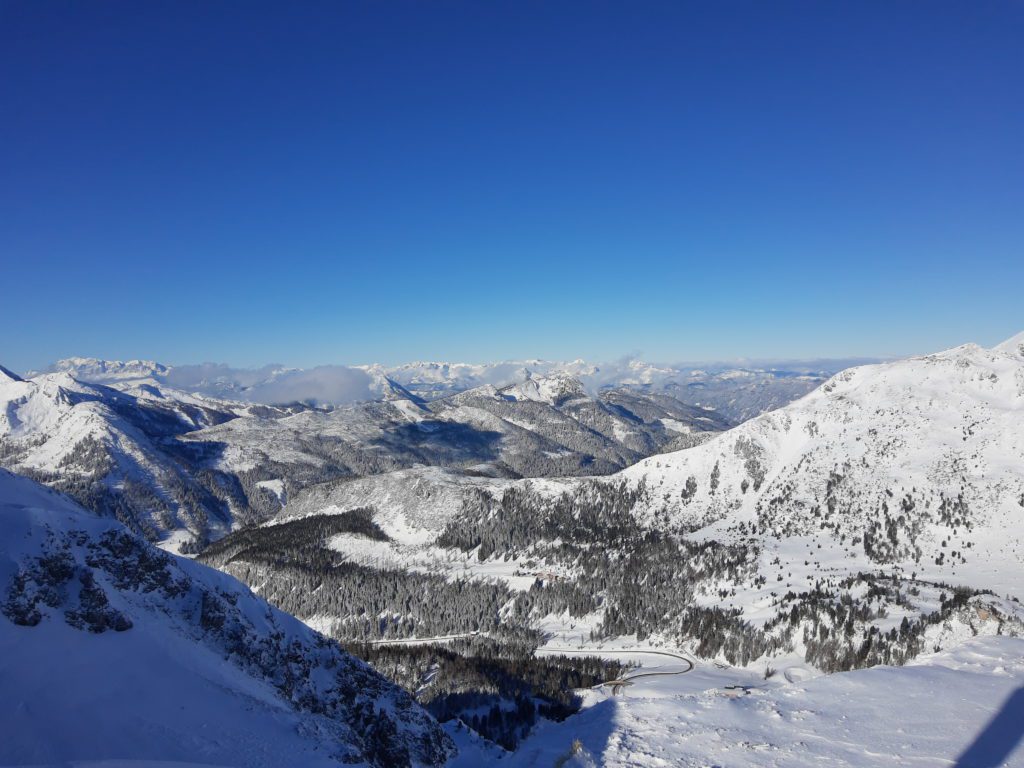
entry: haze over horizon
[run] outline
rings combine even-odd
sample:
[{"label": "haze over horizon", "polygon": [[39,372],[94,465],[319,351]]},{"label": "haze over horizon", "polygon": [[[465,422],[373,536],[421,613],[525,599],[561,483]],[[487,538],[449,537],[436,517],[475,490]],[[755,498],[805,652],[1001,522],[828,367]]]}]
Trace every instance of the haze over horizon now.
[{"label": "haze over horizon", "polygon": [[[220,368],[233,373],[266,371],[284,368],[306,370],[321,368],[370,368],[378,366],[388,368],[425,364],[449,364],[474,366],[524,364],[535,362],[561,364],[579,362],[601,367],[622,368],[634,363],[656,366],[725,368],[729,367],[788,368],[818,367],[829,368],[841,363],[852,366],[900,359],[940,351],[936,348],[891,355],[823,355],[803,357],[765,356],[743,356],[697,359],[652,359],[640,353],[625,354],[613,359],[596,359],[577,356],[566,356],[559,358],[546,358],[538,356],[524,356],[515,358],[463,359],[420,358],[389,361],[385,358],[370,360],[342,361],[315,361],[306,365],[269,361],[248,365],[235,365],[230,362],[208,360],[198,361],[192,360],[170,361],[143,355],[121,358],[76,354],[50,360],[42,365],[18,369],[8,365],[2,366],[16,375],[32,375],[53,371],[57,363],[73,360],[93,360],[111,363],[147,362],[179,369]],[[1011,334],[998,338],[994,343],[984,343],[968,340],[950,343],[940,349],[946,349],[968,343],[976,343],[984,347],[993,347],[1017,334]]]},{"label": "haze over horizon", "polygon": [[516,360],[615,360],[630,354],[652,361],[898,357],[974,342],[990,347],[1020,330],[1024,230],[1024,109],[1018,82],[1024,67],[1024,6],[1006,3],[853,6],[796,2],[641,6],[546,4],[181,4],[112,2],[66,6],[9,2],[0,9],[0,66],[19,75],[0,80],[5,177],[0,196],[5,328],[0,364],[22,372],[71,356],[187,363],[210,360],[237,366]]}]

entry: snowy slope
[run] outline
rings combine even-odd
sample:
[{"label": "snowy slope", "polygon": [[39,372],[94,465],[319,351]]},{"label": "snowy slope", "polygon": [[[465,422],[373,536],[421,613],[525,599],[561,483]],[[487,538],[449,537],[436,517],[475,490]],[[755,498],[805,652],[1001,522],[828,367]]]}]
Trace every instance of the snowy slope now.
[{"label": "snowy slope", "polygon": [[806,538],[828,541],[849,567],[896,566],[910,573],[1018,594],[1024,593],[1024,384],[1024,358],[1019,338],[991,350],[969,344],[936,354],[847,370],[799,401],[745,423],[695,448],[644,460],[621,474],[632,483],[645,483],[650,493],[636,511],[642,520],[663,519],[718,539],[737,540],[755,534],[774,549],[786,550],[783,542]]},{"label": "snowy slope", "polygon": [[[957,649],[928,656],[903,668],[881,667],[819,677],[789,684],[781,673],[767,681],[745,679],[741,673],[710,669],[710,673],[648,679],[615,698],[595,697],[587,710],[560,723],[544,723],[506,763],[511,768],[606,766],[612,768],[660,766],[742,768],[815,768],[822,766],[857,768],[954,765],[964,768],[1024,766],[1024,748],[1020,744],[1024,712],[1024,640],[1009,638],[981,638],[966,642]],[[729,696],[725,685],[748,682],[756,687],[747,695]]]},{"label": "snowy slope", "polygon": [[90,515],[68,499],[29,480],[0,472],[0,764],[53,764],[74,761],[174,761],[229,766],[374,764],[380,766],[443,763],[452,753],[452,745],[433,720],[402,691],[294,619],[272,608],[228,576],[155,549],[115,522]]},{"label": "snowy slope", "polygon": [[432,541],[444,527],[461,509],[464,501],[479,491],[499,492],[509,485],[508,481],[470,476],[442,468],[431,467],[398,471],[382,476],[362,478],[313,486],[297,495],[270,524],[321,514],[335,514],[362,507],[375,510],[374,521],[393,539],[404,544],[426,544]]},{"label": "snowy slope", "polygon": [[81,383],[66,373],[52,373],[25,380],[0,380],[0,464],[75,495],[93,509],[117,517],[156,540],[174,530],[187,529],[198,535],[229,527],[233,511],[197,484],[187,457],[174,449],[175,436],[237,417],[238,413],[229,404],[150,395],[136,396],[101,385]]}]

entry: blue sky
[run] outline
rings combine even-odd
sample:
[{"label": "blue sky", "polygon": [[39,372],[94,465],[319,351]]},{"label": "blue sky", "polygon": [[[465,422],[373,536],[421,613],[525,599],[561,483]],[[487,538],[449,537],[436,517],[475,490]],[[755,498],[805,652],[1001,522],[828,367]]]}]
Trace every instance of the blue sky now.
[{"label": "blue sky", "polygon": [[584,358],[606,360],[637,353],[650,360],[890,355],[928,351],[970,340],[991,344],[1024,328],[1024,5],[1018,2],[652,3],[488,2],[173,3],[6,2],[0,5],[0,292],[0,362],[19,371],[72,355],[243,365],[393,362],[415,359]]}]

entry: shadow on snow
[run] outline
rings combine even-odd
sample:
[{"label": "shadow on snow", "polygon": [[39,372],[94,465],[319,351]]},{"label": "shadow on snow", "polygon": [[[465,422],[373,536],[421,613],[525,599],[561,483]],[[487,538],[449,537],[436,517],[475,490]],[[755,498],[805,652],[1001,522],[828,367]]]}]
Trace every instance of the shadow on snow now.
[{"label": "shadow on snow", "polygon": [[1004,703],[998,712],[974,741],[960,756],[955,764],[955,768],[992,768],[1003,765],[1024,736],[1024,687],[1016,690]]}]

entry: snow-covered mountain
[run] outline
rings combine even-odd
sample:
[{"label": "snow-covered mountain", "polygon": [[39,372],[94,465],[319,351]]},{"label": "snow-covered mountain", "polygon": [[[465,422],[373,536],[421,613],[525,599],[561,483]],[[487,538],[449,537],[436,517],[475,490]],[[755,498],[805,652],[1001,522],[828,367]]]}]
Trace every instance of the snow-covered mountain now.
[{"label": "snow-covered mountain", "polygon": [[168,375],[169,367],[158,362],[144,360],[114,361],[82,357],[72,357],[55,362],[47,372],[66,373],[81,381],[104,384],[129,383],[159,383]]},{"label": "snow-covered mountain", "polygon": [[[826,671],[905,661],[926,649],[953,646],[966,635],[1022,632],[1024,584],[1024,358],[1019,337],[990,350],[968,344],[942,353],[848,370],[797,402],[744,423],[685,450],[656,455],[607,478],[481,479],[417,469],[313,487],[291,499],[280,515],[282,521],[367,507],[388,541],[372,545],[340,536],[332,542],[336,552],[371,569],[401,563],[484,579],[529,592],[522,607],[508,611],[507,622],[566,636],[569,625],[588,628],[595,639],[628,635],[694,645],[696,653],[746,665],[759,658],[794,653]],[[521,577],[531,574],[557,575],[557,590]],[[540,387],[526,389],[522,402],[536,403]],[[338,631],[345,633],[344,605],[336,605]],[[262,583],[274,579],[272,566],[257,571]]]},{"label": "snow-covered mountain", "polygon": [[[734,668],[743,680],[783,662],[803,675],[928,662],[929,655],[981,636],[993,657],[1017,646],[998,638],[1024,634],[1024,472],[1024,334],[992,349],[969,345],[931,355],[846,370],[797,401],[723,431],[719,412],[686,405],[659,388],[619,387],[594,391],[577,376],[528,370],[511,383],[488,384],[430,400],[382,373],[386,399],[346,407],[262,416],[250,412],[172,438],[198,453],[217,445],[202,467],[276,497],[276,515],[264,525],[230,533],[199,556],[252,586],[274,604],[333,637],[349,641],[452,636],[487,644],[488,659],[545,647],[553,653],[572,645],[671,646]],[[678,717],[655,700],[631,708],[597,704],[559,726],[542,721],[513,760],[586,758],[588,752],[628,764],[627,751],[640,749],[639,724],[650,718],[653,743],[665,742],[664,718]],[[784,709],[790,694],[822,711],[859,676],[797,690],[768,690],[757,700]],[[478,690],[465,678],[434,677],[427,663],[409,690],[434,687],[448,697]],[[610,708],[616,713],[607,730],[634,747],[609,753],[589,724]],[[894,685],[902,678],[919,693],[944,674],[907,671],[876,678]],[[706,691],[690,701],[719,717],[727,706]],[[691,731],[705,754],[712,721],[691,720]],[[768,732],[749,711],[737,732]],[[585,473],[622,467],[644,455],[651,457],[600,478]],[[582,736],[581,752],[564,741],[573,730]],[[780,744],[788,729],[772,730],[765,743]],[[952,739],[934,754],[950,755],[960,742]],[[405,663],[397,651],[385,660],[396,669]]]},{"label": "snow-covered mountain", "polygon": [[628,390],[606,390],[595,396],[586,392],[579,380],[563,375],[548,377],[532,374],[522,382],[501,388],[486,385],[427,402],[394,385],[387,400],[324,411],[309,411],[280,419],[238,419],[188,434],[186,441],[225,446],[214,466],[223,472],[254,472],[262,482],[286,481],[292,493],[313,483],[352,478],[426,465],[450,467],[479,474],[509,477],[608,474],[656,452],[698,442],[730,425],[717,413],[685,405],[669,396],[646,395]]},{"label": "snow-covered mountain", "polygon": [[580,380],[597,372],[598,366],[579,360],[568,362],[535,360],[505,361],[477,364],[453,362],[415,362],[391,366],[377,364],[358,366],[375,377],[385,377],[402,385],[425,399],[430,400],[468,390],[490,385],[497,387],[507,386],[526,380],[532,375],[547,377],[562,375]]},{"label": "snow-covered mountain", "polygon": [[239,369],[219,364],[168,366],[152,361],[108,361],[91,358],[71,358],[55,363],[43,372],[64,372],[83,382],[103,384],[135,395],[166,393],[177,400],[186,394],[205,397],[268,404],[303,402],[328,406],[368,400],[393,399],[397,390],[425,402],[489,385],[497,388],[525,384],[535,375],[548,379],[567,377],[580,382],[588,392],[623,388],[650,394],[667,394],[687,404],[715,411],[734,424],[783,405],[810,391],[836,372],[865,360],[780,361],[771,363],[731,363],[662,365],[633,360],[596,364],[580,360],[565,362],[535,360],[482,363],[420,362],[398,365],[324,366],[307,370],[271,364],[257,369]]},{"label": "snow-covered mountain", "polygon": [[42,371],[29,373],[27,378],[33,378],[41,373],[65,373],[82,382],[105,385],[133,395],[161,397],[183,400],[193,397],[277,406],[302,404],[325,407],[375,398],[370,377],[362,370],[344,366],[322,366],[310,369],[291,368],[274,364],[252,369],[241,369],[213,363],[173,366],[145,360],[119,361],[75,357],[58,361]]},{"label": "snow-covered mountain", "polygon": [[498,387],[528,383],[533,375],[549,378],[568,377],[580,382],[587,391],[596,392],[606,389],[627,389],[650,394],[667,394],[686,404],[717,411],[725,420],[737,423],[782,406],[810,391],[836,372],[866,360],[824,360],[807,363],[785,361],[769,364],[692,364],[662,365],[633,360],[602,364],[595,364],[580,360],[565,362],[531,360],[476,365],[434,362],[414,363],[391,367],[376,365],[362,367],[378,380],[385,376],[426,400],[488,385]]},{"label": "snow-covered mountain", "polygon": [[[851,566],[890,567],[1002,590],[1024,591],[1024,568],[1017,567],[1024,549],[1024,334],[988,350],[970,343],[941,353],[848,369],[798,401],[748,421],[683,450],[654,455],[606,479],[612,483],[622,482],[638,491],[630,511],[642,525],[678,528],[727,541],[759,539],[774,552],[782,542],[803,537],[833,543]],[[546,397],[573,404],[573,387],[560,378],[540,386],[534,380],[502,390],[474,390],[449,399],[453,404],[477,404],[482,397],[537,403]],[[575,485],[567,481],[531,482],[533,489],[556,495]],[[505,481],[499,489],[517,486]]]},{"label": "snow-covered mountain", "polygon": [[194,473],[195,464],[174,439],[179,435],[250,413],[251,405],[205,400],[186,395],[179,399],[144,392],[135,395],[105,386],[80,382],[66,373],[52,373],[26,380],[0,379],[0,461],[2,465],[74,495],[91,509],[118,519],[155,540],[172,530],[228,530],[234,515],[242,512],[216,496],[214,480]]},{"label": "snow-covered mountain", "polygon": [[498,389],[489,385],[427,402],[386,378],[383,400],[325,410],[301,406],[264,406],[188,393],[168,386],[161,378],[166,367],[144,362],[121,364],[79,359],[66,366],[109,384],[84,383],[67,372],[41,374],[26,380],[5,373],[0,381],[0,464],[71,494],[90,509],[114,517],[173,550],[192,549],[241,525],[259,522],[276,512],[289,495],[315,483],[422,466],[445,466],[475,473],[505,476],[608,474],[656,452],[694,444],[729,425],[716,412],[684,405],[670,396],[645,394],[627,390],[604,390],[596,398],[572,377],[529,375],[521,382]]},{"label": "snow-covered mountain", "polygon": [[765,541],[784,541],[798,537],[828,538],[850,559],[1018,594],[1024,593],[1024,405],[1024,354],[1021,335],[990,350],[971,344],[930,355],[846,370],[801,400],[747,422],[696,448],[643,461],[622,473],[630,482],[644,482],[650,492],[636,510],[645,521],[661,517],[727,540],[755,533]]},{"label": "snow-covered mountain", "polygon": [[442,765],[454,752],[452,743],[435,721],[405,693],[331,642],[271,606],[227,575],[156,549],[112,520],[95,517],[62,495],[0,469],[0,715],[0,763],[22,765],[114,761],[139,764],[146,760],[209,765],[238,766]]},{"label": "snow-covered mountain", "polygon": [[[591,394],[577,378],[531,372],[509,386],[486,385],[427,402],[395,383],[390,400],[268,418],[245,415],[173,438],[199,455],[216,446],[201,466],[219,478],[244,478],[244,488],[268,498],[263,514],[283,520],[366,509],[390,543],[339,538],[337,546],[357,562],[415,562],[473,574],[494,557],[521,574],[541,563],[568,578],[566,590],[551,606],[592,606],[590,625],[601,636],[668,633],[680,641],[711,630],[702,652],[740,659],[804,650],[820,664],[842,668],[914,656],[924,645],[950,642],[976,611],[992,616],[991,627],[1017,626],[1017,609],[1002,596],[1024,593],[1022,518],[1024,511],[1024,358],[1019,337],[991,350],[969,345],[941,353],[844,371],[802,399],[721,433],[714,413],[687,406],[665,395],[622,388]],[[863,604],[867,593],[882,601],[881,613],[905,613],[904,634],[861,653],[853,640],[857,632],[890,632],[888,621]],[[652,604],[633,594],[641,577],[665,580]],[[831,646],[837,614],[857,605],[838,646]],[[547,620],[533,608],[505,618],[532,627]],[[624,467],[645,454],[651,457],[607,478],[579,477]],[[609,560],[591,560],[596,545],[612,555]],[[402,618],[400,632],[409,632],[415,620]],[[275,566],[260,562],[260,580]],[[931,622],[942,620],[953,629],[938,631]],[[680,440],[687,448],[666,454]]]}]

